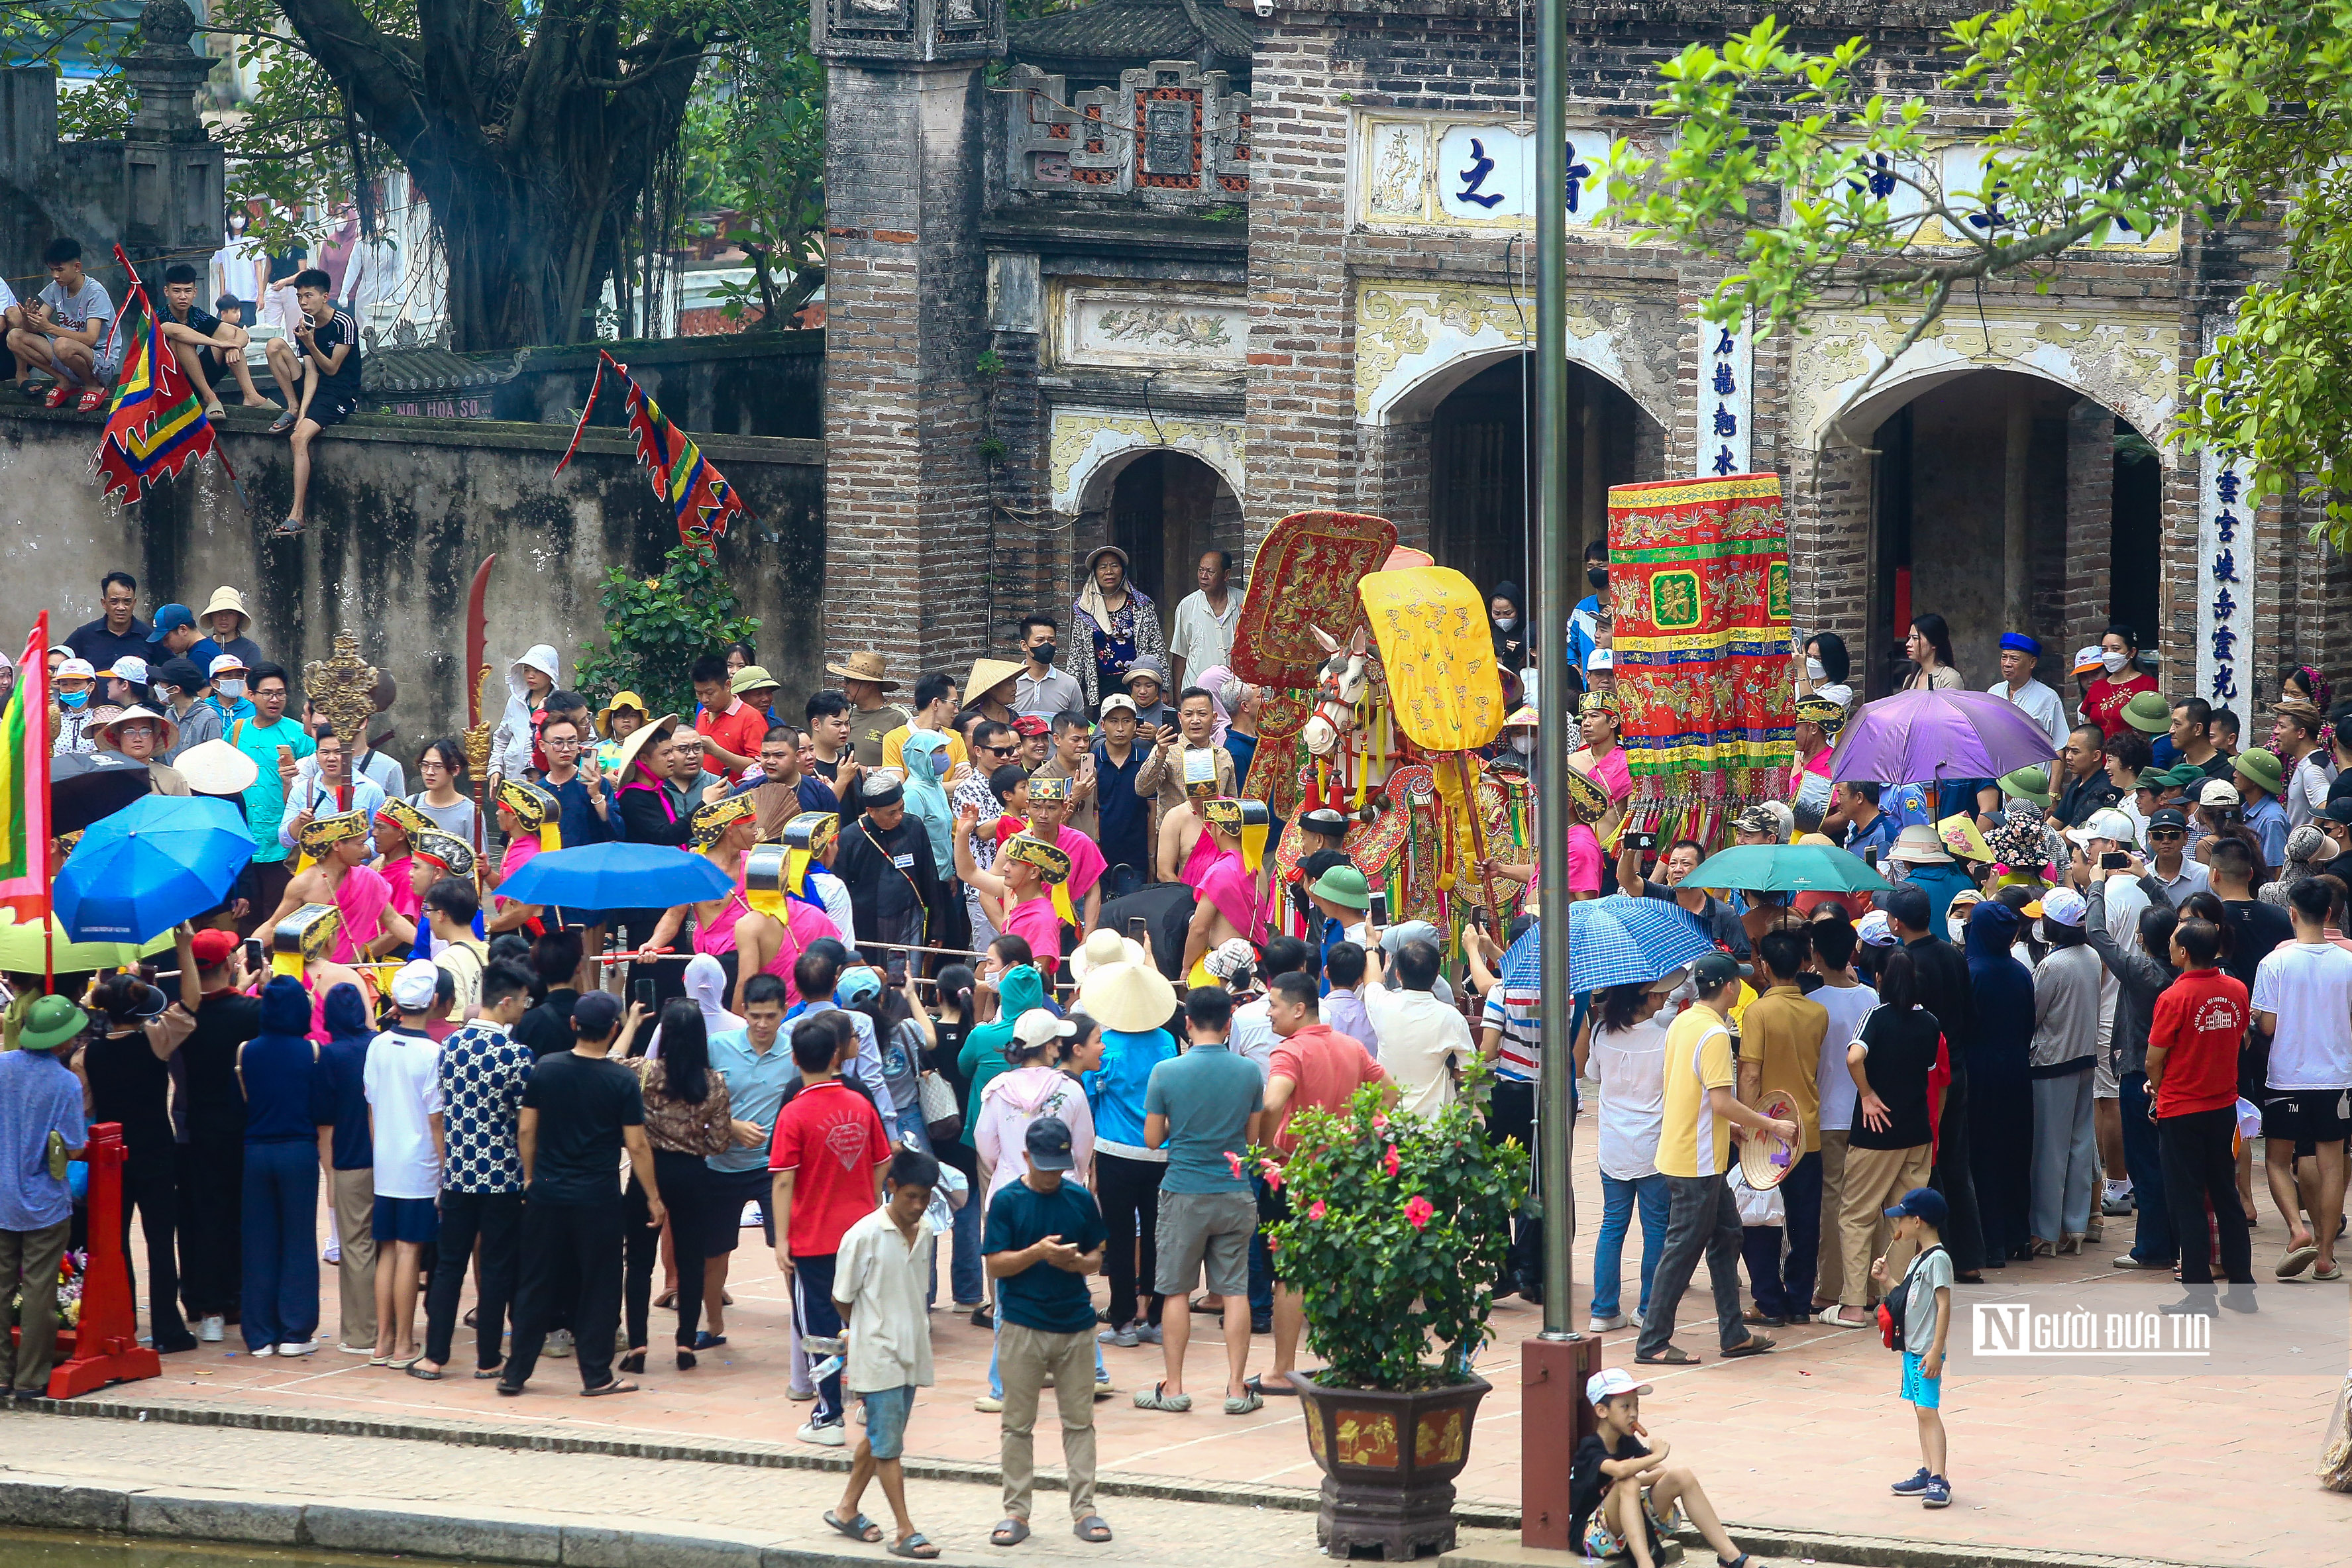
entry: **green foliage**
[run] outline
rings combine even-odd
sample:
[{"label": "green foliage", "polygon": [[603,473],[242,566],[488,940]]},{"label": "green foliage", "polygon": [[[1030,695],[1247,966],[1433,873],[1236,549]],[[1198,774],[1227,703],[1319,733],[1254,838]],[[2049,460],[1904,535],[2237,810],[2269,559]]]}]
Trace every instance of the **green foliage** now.
[{"label": "green foliage", "polygon": [[715,92],[707,120],[718,137],[711,157],[717,170],[710,207],[732,214],[725,239],[746,251],[754,275],[749,284],[725,288],[723,313],[739,323],[756,316],[768,329],[783,329],[823,281],[824,173],[825,79],[824,64],[810,51],[808,0],[713,0],[726,18],[729,38],[711,78]]},{"label": "green foliage", "polygon": [[1003,374],[1006,366],[1002,356],[992,350],[983,350],[978,357],[974,366],[980,375],[992,377]]},{"label": "green foliage", "polygon": [[667,552],[660,577],[639,579],[618,568],[608,571],[600,603],[608,635],[606,646],[584,645],[575,666],[576,688],[599,706],[621,689],[635,691],[655,713],[691,713],[695,700],[689,673],[695,660],[730,643],[751,641],[759,630],[758,619],[740,614],[740,602],[714,559],[682,542]]},{"label": "green foliage", "polygon": [[1009,454],[1009,447],[1002,438],[992,434],[983,436],[978,444],[978,452],[983,462],[994,465],[1002,463]]},{"label": "green foliage", "polygon": [[[1307,1341],[1328,1369],[1320,1380],[1332,1386],[1398,1389],[1463,1382],[1473,1353],[1488,1337],[1493,1286],[1507,1253],[1512,1210],[1526,1189],[1528,1154],[1515,1140],[1491,1141],[1466,1095],[1432,1119],[1386,1112],[1378,1088],[1365,1086],[1342,1114],[1314,1108],[1298,1110],[1288,1126],[1299,1144],[1286,1166],[1273,1166],[1264,1149],[1250,1155],[1280,1178],[1292,1216],[1267,1229],[1276,1277],[1303,1293]],[[1442,1353],[1435,1367],[1422,1359],[1433,1341]]]},{"label": "green foliage", "polygon": [[[1951,132],[1930,123],[1927,102],[1874,92],[1878,68],[1860,37],[1821,54],[1790,47],[1790,32],[1771,17],[1715,47],[1694,43],[1663,66],[1657,113],[1676,124],[1676,141],[1656,160],[1612,148],[1609,200],[1648,235],[1728,267],[1705,313],[1720,323],[1753,311],[1759,328],[1796,324],[1816,309],[1874,304],[1913,313],[1915,340],[1959,293],[1989,277],[2044,282],[2063,252],[2108,242],[2123,225],[2143,236],[2185,222],[2221,225],[2276,214],[2284,266],[2245,294],[2234,328],[2196,363],[2177,434],[2243,455],[2265,495],[2296,485],[2323,500],[2338,546],[2352,533],[2352,226],[2340,222],[2352,193],[2352,0],[2292,5],[2268,0],[2017,0],[1955,24],[1946,95],[1988,104],[1997,119],[1979,190],[1946,190],[1930,154]],[[1849,409],[1869,392],[1876,374],[1852,390]]]}]

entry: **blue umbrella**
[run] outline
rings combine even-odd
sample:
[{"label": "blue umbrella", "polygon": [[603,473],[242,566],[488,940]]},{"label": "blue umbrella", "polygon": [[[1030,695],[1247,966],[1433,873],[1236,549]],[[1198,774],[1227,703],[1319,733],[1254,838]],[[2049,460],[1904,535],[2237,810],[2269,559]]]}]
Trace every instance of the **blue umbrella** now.
[{"label": "blue umbrella", "polygon": [[[1671,901],[1613,894],[1602,899],[1576,901],[1570,908],[1570,988],[1579,994],[1623,984],[1647,984],[1717,948],[1699,919]],[[1538,988],[1541,925],[1532,926],[1505,953],[1502,976],[1505,984],[1515,988]]]},{"label": "blue umbrella", "polygon": [[52,894],[54,915],[72,939],[142,943],[184,920],[220,905],[256,847],[238,806],[215,798],[150,794],[89,827],[55,880]]},{"label": "blue umbrella", "polygon": [[733,884],[726,873],[703,856],[673,847],[641,843],[611,842],[548,852],[533,856],[496,889],[500,896],[520,903],[593,910],[660,908],[726,897]]}]

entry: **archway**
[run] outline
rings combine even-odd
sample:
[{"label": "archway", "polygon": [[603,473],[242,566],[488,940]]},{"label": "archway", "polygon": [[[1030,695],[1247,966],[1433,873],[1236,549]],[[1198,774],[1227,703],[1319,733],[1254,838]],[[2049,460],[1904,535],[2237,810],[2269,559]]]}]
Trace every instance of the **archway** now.
[{"label": "archway", "polygon": [[1244,522],[1239,500],[1222,475],[1204,461],[1181,451],[1159,448],[1139,452],[1116,469],[1103,487],[1103,539],[1128,552],[1133,581],[1161,607],[1163,625],[1172,617],[1174,603],[1195,590],[1195,567],[1202,553],[1215,548],[1234,552],[1237,567],[1243,560]]},{"label": "archway", "polygon": [[1934,611],[1949,623],[1956,664],[1969,685],[1982,689],[1998,675],[2000,637],[2012,629],[2033,635],[2044,649],[2039,676],[2062,694],[2070,692],[2069,656],[2114,618],[2154,632],[2159,570],[2161,465],[2141,434],[2113,411],[2058,382],[2017,371],[1979,370],[1921,380],[1898,404],[1878,403],[1875,429],[1850,418],[1848,434],[1875,449],[1865,647],[1855,673],[1871,696],[1891,690],[1912,616]]},{"label": "archway", "polygon": [[[1529,589],[1533,580],[1531,403],[1534,356],[1522,353],[1505,358],[1473,375],[1443,397],[1431,416],[1429,486],[1432,551],[1440,564],[1459,570],[1486,592],[1506,580]],[[1624,391],[1582,365],[1569,366],[1569,492],[1585,540],[1605,537],[1608,486],[1663,476],[1664,433]]]}]

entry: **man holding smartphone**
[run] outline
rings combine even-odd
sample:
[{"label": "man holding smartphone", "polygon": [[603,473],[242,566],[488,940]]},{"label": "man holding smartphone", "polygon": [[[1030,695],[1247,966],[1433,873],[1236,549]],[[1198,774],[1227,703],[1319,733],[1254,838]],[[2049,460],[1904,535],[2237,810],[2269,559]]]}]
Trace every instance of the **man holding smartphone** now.
[{"label": "man holding smartphone", "polygon": [[292,873],[289,860],[291,845],[280,841],[288,782],[300,759],[314,755],[316,745],[299,724],[286,717],[289,678],[282,666],[261,661],[247,672],[253,717],[233,721],[225,738],[256,762],[257,776],[243,796],[248,828],[257,845],[252,859],[255,885],[248,917],[240,924],[240,935],[251,935],[278,904]]}]

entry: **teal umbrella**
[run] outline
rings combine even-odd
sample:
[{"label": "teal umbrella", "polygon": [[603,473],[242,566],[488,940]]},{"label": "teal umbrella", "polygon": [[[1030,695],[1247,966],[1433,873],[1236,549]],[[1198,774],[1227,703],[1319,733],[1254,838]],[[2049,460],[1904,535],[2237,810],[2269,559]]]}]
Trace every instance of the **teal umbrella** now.
[{"label": "teal umbrella", "polygon": [[1872,892],[1888,889],[1892,884],[1856,855],[1845,850],[1824,845],[1738,845],[1710,856],[1683,880],[1685,884],[1714,889],[1834,893]]}]

